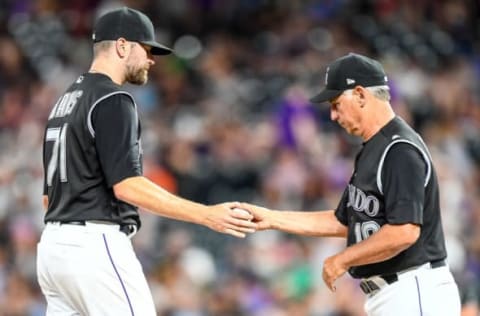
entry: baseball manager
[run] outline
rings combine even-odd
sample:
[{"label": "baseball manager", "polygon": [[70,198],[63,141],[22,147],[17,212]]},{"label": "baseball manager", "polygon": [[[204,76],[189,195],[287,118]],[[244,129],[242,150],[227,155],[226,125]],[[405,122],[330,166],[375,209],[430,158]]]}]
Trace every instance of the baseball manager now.
[{"label": "baseball manager", "polygon": [[348,271],[352,277],[360,279],[360,287],[367,296],[365,310],[369,316],[460,316],[460,303],[458,289],[446,262],[447,256],[440,214],[439,191],[436,173],[428,149],[420,136],[404,121],[394,113],[390,104],[390,96],[387,77],[380,63],[365,56],[352,53],[334,60],[327,69],[325,77],[326,88],[311,100],[318,104],[329,100],[331,120],[335,121],[350,134],[361,137],[364,145],[356,157],[353,173],[336,209],[332,210],[307,212],[293,211],[274,211],[247,204],[241,206],[253,213],[260,229],[277,229],[301,235],[343,237],[347,239],[347,247],[339,253],[326,259],[323,268],[323,279],[329,288],[335,292],[334,281]]}]

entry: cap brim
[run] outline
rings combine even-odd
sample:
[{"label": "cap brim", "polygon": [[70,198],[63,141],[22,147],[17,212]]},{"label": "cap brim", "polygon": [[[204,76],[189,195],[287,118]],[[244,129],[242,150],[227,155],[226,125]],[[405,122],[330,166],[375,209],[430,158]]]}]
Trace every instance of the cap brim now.
[{"label": "cap brim", "polygon": [[344,90],[334,90],[326,89],[322,91],[317,95],[315,96],[310,99],[310,102],[315,103],[322,103],[330,100],[339,96],[343,91]]},{"label": "cap brim", "polygon": [[144,41],[143,44],[151,46],[151,51],[152,55],[167,55],[172,53],[172,49],[169,48],[163,45],[153,41]]}]

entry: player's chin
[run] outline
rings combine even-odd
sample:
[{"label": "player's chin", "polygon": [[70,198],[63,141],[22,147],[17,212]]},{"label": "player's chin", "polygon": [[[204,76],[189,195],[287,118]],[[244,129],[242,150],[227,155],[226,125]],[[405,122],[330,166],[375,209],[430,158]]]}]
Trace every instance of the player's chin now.
[{"label": "player's chin", "polygon": [[139,71],[133,75],[128,77],[127,80],[130,83],[136,85],[143,85],[147,83],[148,81],[148,69],[141,69],[143,70]]},{"label": "player's chin", "polygon": [[149,69],[145,69],[142,71],[143,83],[141,84],[146,84],[148,81],[148,75]]}]

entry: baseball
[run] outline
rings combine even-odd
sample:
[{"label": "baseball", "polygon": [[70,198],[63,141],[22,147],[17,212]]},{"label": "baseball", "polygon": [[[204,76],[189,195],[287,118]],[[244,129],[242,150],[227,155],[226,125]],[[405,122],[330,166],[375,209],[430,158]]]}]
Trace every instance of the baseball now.
[{"label": "baseball", "polygon": [[250,215],[252,214],[248,211],[240,208],[233,208],[233,212],[234,210],[235,212],[247,215],[247,214]]}]

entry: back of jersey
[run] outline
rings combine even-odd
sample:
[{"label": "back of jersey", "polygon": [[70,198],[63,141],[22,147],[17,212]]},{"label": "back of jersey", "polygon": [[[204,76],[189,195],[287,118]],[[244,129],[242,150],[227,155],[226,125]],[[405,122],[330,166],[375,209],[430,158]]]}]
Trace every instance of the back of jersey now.
[{"label": "back of jersey", "polygon": [[49,203],[45,221],[103,220],[119,223],[126,223],[125,218],[131,217],[138,218],[138,214],[135,208],[131,206],[127,207],[121,202],[116,199],[111,188],[106,184],[96,150],[94,133],[91,121],[92,110],[103,100],[115,94],[124,94],[131,98],[127,92],[123,91],[106,76],[101,74],[87,73],[78,78],[59,99],[51,111],[46,128],[44,138],[43,163],[45,172],[44,189],[44,194],[48,195]]}]

